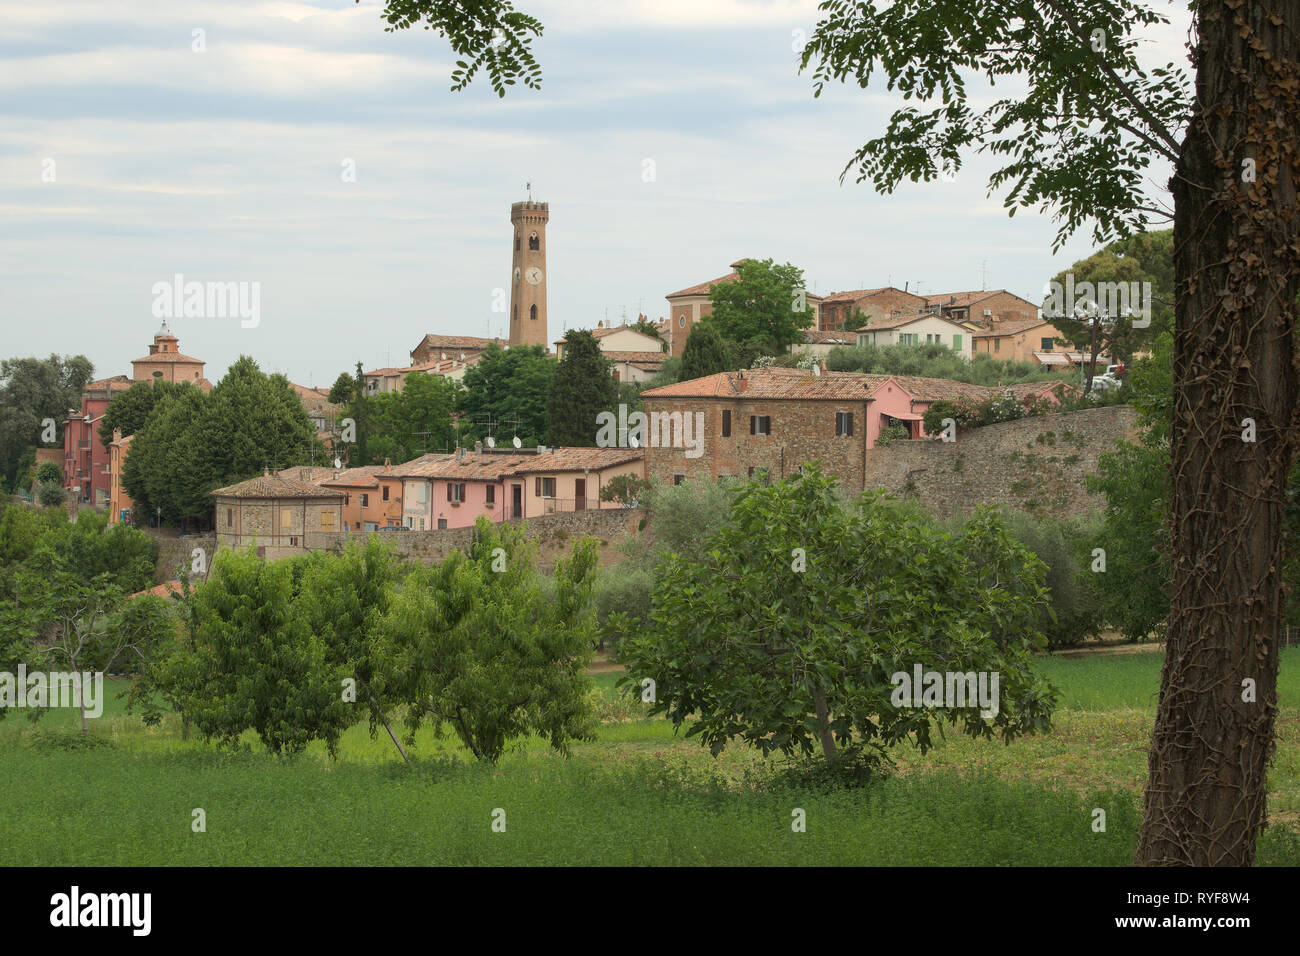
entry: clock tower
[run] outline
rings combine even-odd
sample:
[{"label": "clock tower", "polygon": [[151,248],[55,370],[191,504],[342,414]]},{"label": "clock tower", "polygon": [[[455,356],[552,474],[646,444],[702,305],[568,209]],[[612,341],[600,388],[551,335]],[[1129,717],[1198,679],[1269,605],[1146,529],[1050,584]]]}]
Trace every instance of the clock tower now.
[{"label": "clock tower", "polygon": [[546,226],[549,218],[548,204],[530,200],[513,203],[511,209],[511,221],[513,229],[513,253],[511,279],[511,293],[509,345],[539,345],[549,351],[547,320]]}]

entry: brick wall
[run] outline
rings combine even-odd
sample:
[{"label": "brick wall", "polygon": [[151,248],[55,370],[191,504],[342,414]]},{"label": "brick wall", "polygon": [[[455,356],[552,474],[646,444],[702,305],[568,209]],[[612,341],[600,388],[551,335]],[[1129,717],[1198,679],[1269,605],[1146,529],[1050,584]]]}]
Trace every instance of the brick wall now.
[{"label": "brick wall", "polygon": [[1112,450],[1115,440],[1133,435],[1137,414],[1130,406],[1113,406],[1082,411],[1035,416],[963,432],[955,444],[929,440],[900,442],[872,449],[867,455],[866,484],[901,496],[915,497],[939,515],[965,514],[980,505],[1002,504],[1042,514],[1079,515],[1104,507],[1104,497],[1086,492],[1084,477],[1095,473],[1099,454]]}]

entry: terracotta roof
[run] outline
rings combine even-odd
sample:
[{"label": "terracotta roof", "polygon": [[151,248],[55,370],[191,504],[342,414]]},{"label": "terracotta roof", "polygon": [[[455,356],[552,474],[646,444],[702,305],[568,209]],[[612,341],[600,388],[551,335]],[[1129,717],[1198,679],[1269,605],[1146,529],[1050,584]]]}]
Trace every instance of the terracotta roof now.
[{"label": "terracotta roof", "polygon": [[393,468],[393,476],[401,478],[457,479],[464,480],[497,481],[514,472],[524,460],[538,457],[532,453],[521,453],[513,450],[509,453],[479,452],[466,451],[464,458],[458,459],[455,454],[430,454]]},{"label": "terracotta roof", "polygon": [[1004,390],[946,379],[905,376],[893,376],[894,379],[918,401],[931,401],[950,400],[960,396],[979,401],[998,396]]},{"label": "terracotta roof", "polygon": [[132,365],[143,363],[182,364],[194,364],[201,365],[205,364],[203,360],[191,357],[178,352],[157,352],[132,361]]},{"label": "terracotta roof", "polygon": [[[356,487],[375,488],[379,487],[379,477],[384,471],[384,466],[380,465],[361,466],[332,473],[329,477],[316,481],[323,486],[352,488]],[[390,472],[383,477],[393,478],[397,477],[394,473]]]},{"label": "terracotta roof", "polygon": [[294,465],[280,470],[274,474],[279,476],[315,484],[336,474],[335,469],[327,466],[310,466]]},{"label": "terracotta roof", "polygon": [[888,380],[891,376],[849,372],[824,372],[817,376],[804,369],[773,367],[735,372],[725,372],[643,391],[642,398],[714,397],[737,398],[820,399],[865,400],[876,387]]},{"label": "terracotta roof", "polygon": [[507,344],[507,340],[496,338],[491,339],[473,336],[426,334],[413,352],[425,347],[441,349],[467,349],[482,350],[487,348],[488,344],[494,342],[504,348]]},{"label": "terracotta roof", "polygon": [[[644,331],[642,331],[635,326],[624,323],[624,324],[617,326],[600,327],[588,330],[595,338],[599,339],[617,332],[626,331],[630,331],[648,338],[655,338]],[[553,344],[567,344],[567,339],[563,338],[558,340],[555,340]],[[660,328],[664,327],[661,323]]]},{"label": "terracotta roof", "polygon": [[1013,335],[1048,323],[1046,319],[1036,318],[1032,319],[1013,320],[995,323],[994,328],[984,329],[974,333],[972,337],[983,338],[992,338]]},{"label": "terracotta roof", "polygon": [[911,314],[889,317],[871,321],[865,326],[855,331],[862,332],[885,331],[896,329],[924,319],[937,319],[967,331],[959,324],[946,317],[929,312],[920,312]]},{"label": "terracotta roof", "polygon": [[136,592],[128,596],[128,600],[140,597],[147,594],[165,598],[173,594],[179,593],[181,589],[181,585],[179,581],[175,580],[170,580],[165,582],[144,590]]},{"label": "terracotta roof", "polygon": [[1001,294],[1011,295],[1023,301],[1037,309],[1031,302],[1004,289],[997,289],[954,293],[938,294],[926,297],[926,306],[959,307],[971,306],[990,297]]},{"label": "terracotta roof", "polygon": [[619,362],[631,362],[647,364],[661,365],[669,357],[666,353],[654,351],[603,351],[602,356],[609,360]]},{"label": "terracotta roof", "polygon": [[818,330],[808,329],[803,331],[803,339],[805,344],[856,344],[856,335],[851,331]]},{"label": "terracotta roof", "polygon": [[344,496],[343,492],[323,488],[318,485],[281,475],[265,475],[256,477],[210,492],[214,496],[240,498],[261,498],[274,499],[297,498],[327,498],[340,499]]},{"label": "terracotta roof", "polygon": [[699,295],[707,295],[713,286],[720,283],[738,281],[739,277],[738,273],[733,271],[727,275],[674,292],[665,296],[666,299]]},{"label": "terracotta roof", "polygon": [[516,469],[516,474],[600,470],[633,461],[641,460],[644,456],[644,449],[622,448],[561,447],[533,456]]},{"label": "terracotta roof", "polygon": [[84,386],[83,391],[110,389],[114,391],[128,389],[133,383],[132,379],[124,375],[111,376],[113,377],[97,380],[89,383]]},{"label": "terracotta roof", "polygon": [[328,401],[328,390],[317,387],[302,386],[291,382],[290,384],[297,394],[305,409],[309,411],[319,410],[331,413],[336,413],[341,409],[340,405]]}]

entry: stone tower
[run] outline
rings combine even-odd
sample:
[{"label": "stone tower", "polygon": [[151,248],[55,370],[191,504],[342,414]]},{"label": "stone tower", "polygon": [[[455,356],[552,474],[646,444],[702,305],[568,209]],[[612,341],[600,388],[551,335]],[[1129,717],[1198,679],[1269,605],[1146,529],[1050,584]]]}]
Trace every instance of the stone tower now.
[{"label": "stone tower", "polygon": [[513,203],[511,209],[511,221],[513,228],[513,257],[512,261],[509,345],[539,345],[549,351],[547,323],[546,227],[549,217],[548,204],[530,200]]}]

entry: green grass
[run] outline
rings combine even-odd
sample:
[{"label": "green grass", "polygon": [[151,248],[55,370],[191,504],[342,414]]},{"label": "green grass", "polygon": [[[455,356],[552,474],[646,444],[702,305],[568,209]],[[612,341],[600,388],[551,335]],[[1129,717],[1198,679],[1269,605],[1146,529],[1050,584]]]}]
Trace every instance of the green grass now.
[{"label": "green grass", "polygon": [[[319,743],[296,759],[274,758],[249,733],[234,754],[195,739],[183,740],[176,717],[148,729],[113,696],[91,734],[105,745],[76,750],[79,719],[74,711],[50,711],[36,725],[12,714],[0,723],[0,772],[7,784],[6,812],[0,816],[0,865],[629,864],[1126,865],[1132,858],[1162,654],[1042,658],[1041,668],[1063,693],[1053,732],[1006,743],[947,736],[927,756],[900,747],[896,773],[856,788],[814,787],[788,772],[789,765],[734,746],[715,759],[664,721],[643,719],[640,704],[616,698],[617,671],[594,676],[606,721],[596,742],[576,745],[569,760],[554,754],[537,738],[516,743],[497,767],[476,765],[454,739],[438,739],[426,728],[417,735],[412,766],[404,765],[384,733],[372,741],[364,725],[351,728],[342,739],[340,760],[332,764]],[[1283,652],[1278,754],[1269,773],[1271,826],[1263,833],[1258,853],[1260,864],[1300,865],[1300,647]],[[1106,833],[1092,832],[1092,811],[1107,810]],[[206,812],[206,833],[191,832],[192,810]],[[791,832],[793,809],[806,811],[807,831]],[[505,810],[506,832],[492,832],[492,813]]]}]

